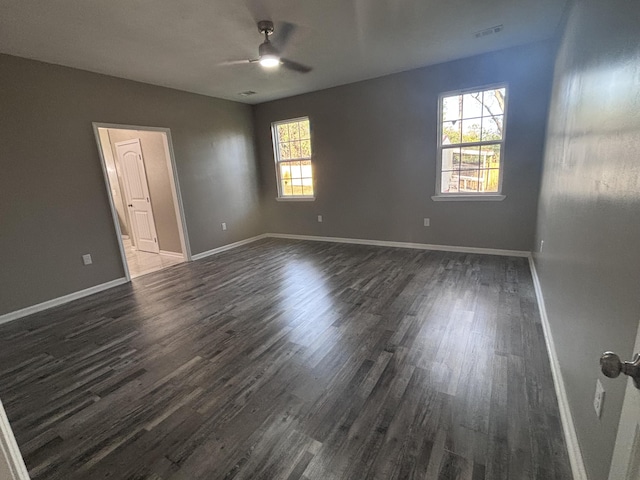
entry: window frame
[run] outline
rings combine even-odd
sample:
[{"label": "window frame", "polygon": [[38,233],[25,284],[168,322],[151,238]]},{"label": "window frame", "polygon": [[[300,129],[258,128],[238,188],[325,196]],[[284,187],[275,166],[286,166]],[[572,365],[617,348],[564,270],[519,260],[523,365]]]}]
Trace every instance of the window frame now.
[{"label": "window frame", "polygon": [[[502,82],[467,88],[454,90],[441,93],[438,98],[437,134],[436,171],[436,187],[435,195],[431,197],[433,201],[501,201],[507,197],[502,193],[503,188],[503,184],[505,149],[505,145],[508,127],[507,128],[508,121],[507,116],[509,99],[510,97],[508,83]],[[492,141],[466,142],[454,145],[461,148],[470,147],[481,147],[487,145],[500,145],[500,162],[498,186],[497,192],[458,192],[446,193],[441,191],[442,173],[442,153],[445,146],[443,144],[443,112],[444,98],[449,97],[490,90],[500,89],[505,88],[505,99],[503,117],[503,133],[500,141],[490,140]]]},{"label": "window frame", "polygon": [[[271,127],[272,144],[273,148],[276,174],[276,179],[278,194],[276,201],[315,201],[316,195],[316,184],[313,161],[314,152],[313,143],[313,136],[310,116],[302,116],[300,117],[290,118],[272,122]],[[297,159],[285,160],[280,160],[280,143],[277,134],[277,127],[280,125],[302,121],[307,120],[309,124],[309,139],[311,146],[311,155],[308,159],[303,157]],[[311,175],[313,190],[313,195],[283,195],[280,163],[285,162],[293,162],[295,161],[309,161],[311,165]]]}]

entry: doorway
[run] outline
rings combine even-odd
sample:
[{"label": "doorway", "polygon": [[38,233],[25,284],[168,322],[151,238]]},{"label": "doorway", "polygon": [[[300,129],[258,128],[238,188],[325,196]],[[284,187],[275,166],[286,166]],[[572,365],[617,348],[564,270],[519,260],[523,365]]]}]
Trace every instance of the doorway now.
[{"label": "doorway", "polygon": [[187,238],[183,210],[169,129],[94,123],[94,130],[101,158],[117,236],[127,280],[177,265],[191,259]]}]

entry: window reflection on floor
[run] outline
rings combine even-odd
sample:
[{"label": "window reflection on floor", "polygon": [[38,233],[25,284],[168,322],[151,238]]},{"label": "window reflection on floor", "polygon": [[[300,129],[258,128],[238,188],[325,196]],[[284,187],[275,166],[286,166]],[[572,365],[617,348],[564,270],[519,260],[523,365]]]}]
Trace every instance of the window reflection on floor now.
[{"label": "window reflection on floor", "polygon": [[[288,340],[299,345],[308,346],[317,341],[318,337],[327,332],[335,334],[334,330],[328,330],[337,318],[329,281],[317,264],[312,261],[306,260],[290,259],[283,268],[281,277],[272,279],[280,284],[280,307],[285,311],[283,319],[293,327],[288,336]],[[341,340],[336,334],[336,342]],[[314,321],[309,321],[312,316]]]}]

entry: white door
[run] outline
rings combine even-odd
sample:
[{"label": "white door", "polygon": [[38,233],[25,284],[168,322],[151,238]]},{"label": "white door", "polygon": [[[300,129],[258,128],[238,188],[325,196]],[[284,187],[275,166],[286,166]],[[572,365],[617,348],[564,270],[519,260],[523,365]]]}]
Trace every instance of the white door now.
[{"label": "white door", "polygon": [[[631,378],[624,376],[627,382],[627,386],[612,461],[609,478],[609,480],[640,480],[640,389],[636,388]],[[634,352],[640,352],[640,323],[635,343]]]},{"label": "white door", "polygon": [[151,204],[145,168],[139,139],[115,143],[117,155],[122,171],[129,216],[136,247],[138,250],[155,253],[159,253],[159,248]]}]

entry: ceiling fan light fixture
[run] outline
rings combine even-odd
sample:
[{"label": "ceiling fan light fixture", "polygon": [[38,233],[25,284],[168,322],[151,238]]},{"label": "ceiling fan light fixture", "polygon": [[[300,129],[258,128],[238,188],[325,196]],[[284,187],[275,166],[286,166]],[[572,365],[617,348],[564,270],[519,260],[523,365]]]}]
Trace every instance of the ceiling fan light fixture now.
[{"label": "ceiling fan light fixture", "polygon": [[268,68],[272,68],[276,67],[281,64],[280,63],[280,58],[274,55],[263,55],[262,57],[261,55],[259,62],[262,67]]},{"label": "ceiling fan light fixture", "polygon": [[280,64],[280,58],[278,50],[271,44],[267,37],[264,42],[259,46],[259,62],[262,67],[269,68],[274,68]]},{"label": "ceiling fan light fixture", "polygon": [[[268,20],[258,21],[258,28],[260,33],[264,35],[264,41],[259,45],[257,57],[252,59],[228,62],[224,63],[231,64],[252,64],[259,63],[264,69],[273,69],[280,66],[285,69],[301,73],[306,73],[311,72],[312,68],[286,58],[282,58],[279,48],[275,47],[269,40],[269,36],[273,34],[273,22]],[[295,27],[291,24],[285,23],[283,30],[283,34],[280,38],[280,46],[284,45],[286,38],[288,38]]]}]

